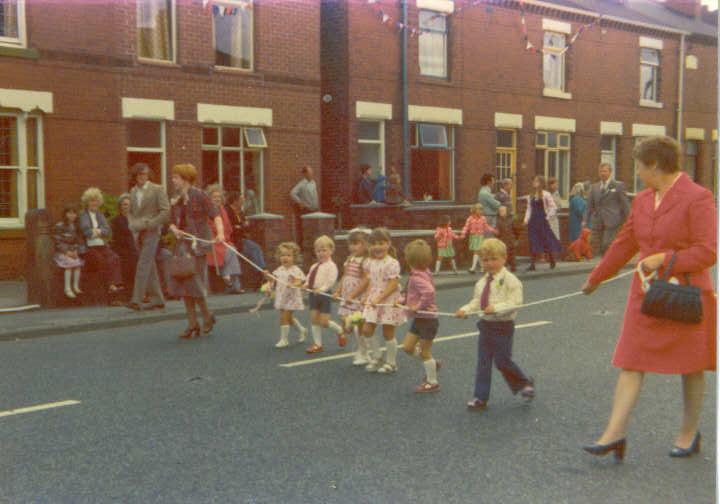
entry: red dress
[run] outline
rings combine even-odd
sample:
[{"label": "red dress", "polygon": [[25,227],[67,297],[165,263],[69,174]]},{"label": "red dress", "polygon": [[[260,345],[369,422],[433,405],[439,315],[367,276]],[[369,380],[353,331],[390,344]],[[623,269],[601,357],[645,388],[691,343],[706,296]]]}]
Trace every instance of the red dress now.
[{"label": "red dress", "polygon": [[613,365],[623,369],[671,374],[684,374],[705,370],[714,370],[716,357],[716,301],[709,269],[715,264],[717,251],[717,212],[711,192],[693,182],[683,172],[655,210],[655,190],[646,189],[636,196],[630,216],[603,258],[590,275],[589,284],[596,284],[611,277],[639,251],[641,259],[656,253],[666,252],[665,263],[658,273],[663,274],[674,251],[678,254],[671,272],[681,283],[685,283],[685,273],[689,273],[690,283],[702,289],[703,321],[697,325],[646,316],[640,312],[643,294],[638,276],[633,274],[623,326],[613,357]]}]

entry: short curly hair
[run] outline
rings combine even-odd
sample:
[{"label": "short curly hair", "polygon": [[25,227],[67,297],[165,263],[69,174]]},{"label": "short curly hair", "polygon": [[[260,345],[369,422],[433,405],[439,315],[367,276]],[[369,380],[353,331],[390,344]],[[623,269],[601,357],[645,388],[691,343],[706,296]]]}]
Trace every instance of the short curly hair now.
[{"label": "short curly hair", "polygon": [[100,189],[96,187],[90,187],[84,191],[81,197],[81,202],[84,207],[87,207],[89,202],[95,200],[99,201],[100,206],[104,203],[103,195]]},{"label": "short curly hair", "polygon": [[632,157],[649,167],[655,166],[662,172],[668,174],[677,173],[680,169],[680,146],[675,140],[667,136],[652,136],[644,139],[635,146],[632,152]]},{"label": "short curly hair", "polygon": [[417,239],[408,243],[404,248],[404,252],[405,260],[411,268],[423,270],[428,268],[432,262],[432,250],[429,244],[425,240]]},{"label": "short curly hair", "polygon": [[280,257],[283,250],[287,250],[292,254],[294,263],[297,263],[300,253],[300,247],[296,243],[292,242],[283,242],[278,245],[276,250],[275,255],[276,260],[280,261]]}]

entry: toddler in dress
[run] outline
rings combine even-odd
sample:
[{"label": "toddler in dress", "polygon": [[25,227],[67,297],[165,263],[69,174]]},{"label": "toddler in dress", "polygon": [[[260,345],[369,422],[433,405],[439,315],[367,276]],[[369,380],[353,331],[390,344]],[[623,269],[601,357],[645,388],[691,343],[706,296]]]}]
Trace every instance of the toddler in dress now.
[{"label": "toddler in dress", "polygon": [[304,342],[308,331],[293,315],[294,310],[304,310],[301,286],[306,276],[296,264],[300,251],[299,246],[292,242],[284,242],[279,245],[276,252],[276,258],[281,265],[272,272],[272,276],[265,270],[265,276],[275,288],[274,308],[280,312],[280,340],[275,344],[275,348],[284,348],[289,346],[289,332],[291,324],[295,326],[299,332],[298,342]]}]

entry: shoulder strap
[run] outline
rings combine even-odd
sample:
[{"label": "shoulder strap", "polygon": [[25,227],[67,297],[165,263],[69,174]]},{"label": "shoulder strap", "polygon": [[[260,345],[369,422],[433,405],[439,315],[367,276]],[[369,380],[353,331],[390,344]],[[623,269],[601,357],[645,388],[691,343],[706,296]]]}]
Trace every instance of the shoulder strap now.
[{"label": "shoulder strap", "polygon": [[[677,254],[675,253],[674,252],[670,260],[662,278],[662,280],[667,281],[670,277],[671,271],[676,259]],[[687,279],[687,274],[686,277]]]}]

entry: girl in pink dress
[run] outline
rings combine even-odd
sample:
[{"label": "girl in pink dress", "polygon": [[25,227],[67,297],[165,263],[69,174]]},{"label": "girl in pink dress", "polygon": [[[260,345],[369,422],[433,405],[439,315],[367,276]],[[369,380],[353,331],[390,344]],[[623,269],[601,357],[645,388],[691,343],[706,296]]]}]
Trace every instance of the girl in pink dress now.
[{"label": "girl in pink dress", "polygon": [[453,245],[453,241],[459,239],[460,235],[456,234],[452,229],[450,216],[446,215],[442,217],[441,225],[437,227],[434,236],[437,247],[437,260],[435,266],[435,275],[439,273],[444,259],[449,259],[451,263],[454,273],[458,274],[455,258],[455,253]]},{"label": "girl in pink dress", "polygon": [[[395,256],[395,252],[392,246],[389,232],[383,228],[376,228],[369,237],[370,257],[366,262],[364,268],[368,277],[360,286],[369,290],[365,298],[366,305],[362,315],[365,321],[363,332],[370,351],[370,361],[366,367],[366,371],[387,374],[397,371],[397,359],[398,345],[395,336],[395,328],[406,321],[404,310],[391,306],[401,300],[400,275],[400,265]],[[382,360],[379,342],[373,335],[378,324],[382,326],[383,335],[386,345],[386,357]]]},{"label": "girl in pink dress", "polygon": [[490,225],[482,214],[482,205],[476,204],[470,208],[470,215],[467,219],[460,236],[463,238],[469,235],[468,246],[473,255],[473,261],[469,273],[475,273],[480,261],[479,250],[486,233],[490,232],[497,235],[497,230]]},{"label": "girl in pink dress", "polygon": [[276,257],[280,265],[272,274],[278,281],[274,281],[266,271],[266,277],[274,284],[275,292],[275,300],[274,305],[275,309],[280,311],[280,340],[275,344],[275,348],[284,348],[289,346],[288,336],[291,324],[295,326],[299,332],[298,342],[304,342],[308,331],[293,315],[294,310],[304,310],[301,286],[305,279],[304,273],[296,264],[300,250],[297,244],[290,242],[284,242],[279,245],[276,252]]},{"label": "girl in pink dress", "polygon": [[334,294],[335,298],[342,298],[346,300],[341,303],[338,309],[338,315],[342,318],[344,327],[346,332],[354,332],[357,348],[353,362],[355,366],[367,365],[369,361],[364,337],[361,337],[361,320],[356,321],[358,313],[362,312],[363,308],[361,304],[354,300],[364,293],[358,289],[366,278],[366,274],[363,267],[368,256],[368,245],[367,240],[369,231],[359,230],[352,230],[349,235],[348,242],[350,254],[343,265],[343,275]]}]

